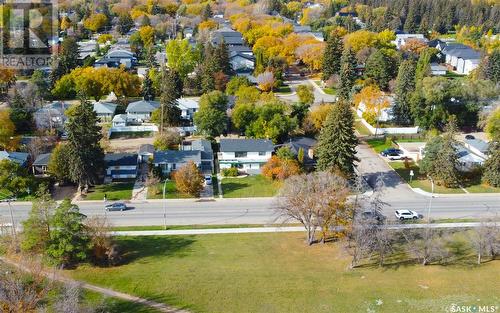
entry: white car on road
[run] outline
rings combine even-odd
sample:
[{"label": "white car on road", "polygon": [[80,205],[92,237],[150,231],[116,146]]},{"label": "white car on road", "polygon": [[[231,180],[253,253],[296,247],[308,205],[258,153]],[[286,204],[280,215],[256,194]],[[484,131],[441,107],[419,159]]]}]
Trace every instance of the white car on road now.
[{"label": "white car on road", "polygon": [[410,210],[396,210],[395,213],[396,218],[400,220],[408,220],[412,219],[415,220],[419,218],[420,216],[417,212]]}]

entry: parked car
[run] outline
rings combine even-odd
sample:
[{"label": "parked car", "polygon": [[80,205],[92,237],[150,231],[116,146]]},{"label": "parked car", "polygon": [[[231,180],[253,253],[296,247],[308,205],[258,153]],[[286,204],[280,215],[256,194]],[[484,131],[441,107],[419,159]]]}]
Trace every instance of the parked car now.
[{"label": "parked car", "polygon": [[396,218],[400,220],[407,220],[411,219],[415,220],[422,217],[417,212],[410,210],[396,210],[395,213]]},{"label": "parked car", "polygon": [[212,177],[209,175],[205,175],[205,184],[207,185],[211,185],[212,183]]},{"label": "parked car", "polygon": [[402,160],[406,159],[406,156],[402,155],[404,154],[394,153],[389,153],[386,157],[390,160]]},{"label": "parked car", "polygon": [[373,210],[369,210],[371,211],[365,211],[361,213],[361,216],[363,219],[376,221],[377,222],[381,224],[385,221],[386,217],[381,213],[377,211]]},{"label": "parked car", "polygon": [[469,134],[465,136],[465,139],[470,140],[472,140],[476,138],[472,135]]},{"label": "parked car", "polygon": [[380,153],[383,157],[388,156],[390,154],[403,154],[403,152],[399,149],[393,148],[389,148],[384,150]]},{"label": "parked car", "polygon": [[123,211],[127,209],[127,207],[124,203],[120,202],[116,202],[116,203],[109,204],[105,206],[105,210],[108,211]]}]

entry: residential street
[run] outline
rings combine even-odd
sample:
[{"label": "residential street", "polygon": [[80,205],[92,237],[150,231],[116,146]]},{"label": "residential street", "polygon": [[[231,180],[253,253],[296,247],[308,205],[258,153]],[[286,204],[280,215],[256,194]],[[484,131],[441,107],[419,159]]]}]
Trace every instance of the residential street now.
[{"label": "residential street", "polygon": [[322,103],[331,103],[336,101],[336,96],[332,95],[329,95],[325,93],[316,85],[309,79],[299,78],[301,79],[285,81],[285,84],[289,85],[292,91],[292,94],[276,94],[280,98],[292,102],[298,102],[298,97],[296,93],[295,93],[297,86],[304,84],[306,85],[310,85],[313,87],[313,91],[315,99],[314,104],[316,105]]}]

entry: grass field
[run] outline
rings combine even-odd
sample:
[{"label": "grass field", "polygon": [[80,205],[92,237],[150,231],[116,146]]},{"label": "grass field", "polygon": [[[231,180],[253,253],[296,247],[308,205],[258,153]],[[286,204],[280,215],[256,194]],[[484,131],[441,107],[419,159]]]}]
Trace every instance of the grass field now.
[{"label": "grass field", "polygon": [[106,193],[106,199],[111,201],[122,200],[130,200],[132,196],[132,191],[134,183],[132,182],[119,182],[121,183],[115,182],[117,183],[112,183],[103,185],[99,185],[92,188],[89,192],[85,198],[85,200],[103,200]]},{"label": "grass field", "polygon": [[289,87],[291,86],[285,85],[281,85],[283,86],[279,86],[275,91],[275,93],[286,94],[288,94],[292,92],[291,88]]},{"label": "grass field", "polygon": [[366,141],[370,147],[371,147],[378,153],[379,153],[386,149],[393,147],[393,145],[391,144],[387,144],[385,138],[380,138],[382,139],[372,139],[366,140]]},{"label": "grass field", "polygon": [[[175,182],[171,180],[168,180],[166,186],[166,199],[192,198],[191,196],[187,195],[184,194],[178,191],[176,187]],[[163,197],[163,187],[164,183],[160,183],[156,185],[156,186],[148,188],[148,193],[147,198],[150,199],[162,199]]]},{"label": "grass field", "polygon": [[222,181],[223,198],[235,198],[258,197],[271,197],[276,195],[280,187],[280,183],[276,182],[270,180],[261,175],[256,175],[252,176],[248,176],[244,178],[224,178]]},{"label": "grass field", "polygon": [[115,313],[122,313],[126,312],[141,313],[159,313],[160,311],[154,309],[141,304],[123,300],[117,298],[105,297],[100,294],[94,292],[88,291],[84,291],[82,296],[84,303],[88,304],[92,307],[96,307],[102,310],[98,312]]},{"label": "grass field", "polygon": [[112,132],[110,136],[110,139],[114,139],[123,138],[125,139],[136,138],[151,137],[153,133],[154,132],[148,131],[141,131],[137,132]]},{"label": "grass field", "polygon": [[461,260],[459,265],[440,266],[436,265],[424,266],[407,263],[397,263],[381,268],[369,265],[349,271],[350,256],[337,244],[305,246],[303,233],[276,234],[248,234],[119,238],[119,243],[128,254],[124,265],[112,268],[82,266],[66,273],[75,278],[129,293],[163,302],[196,312],[239,313],[280,313],[285,312],[289,313],[402,312],[445,312],[451,304],[470,305],[499,305],[498,280],[494,277],[500,277],[500,261],[488,262],[478,267],[474,265],[474,256]]}]

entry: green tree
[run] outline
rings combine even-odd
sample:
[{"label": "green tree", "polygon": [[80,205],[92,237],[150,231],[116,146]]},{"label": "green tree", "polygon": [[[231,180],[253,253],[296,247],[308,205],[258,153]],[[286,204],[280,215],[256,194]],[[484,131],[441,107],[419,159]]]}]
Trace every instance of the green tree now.
[{"label": "green tree", "polygon": [[55,178],[58,182],[62,182],[71,181],[70,170],[70,154],[69,145],[64,143],[60,143],[52,150],[50,158],[48,164],[48,168],[47,170],[50,175]]},{"label": "green tree", "polygon": [[372,79],[378,86],[382,90],[387,90],[389,86],[389,81],[393,78],[394,60],[387,55],[384,50],[380,49],[373,53],[369,56],[366,62],[365,76]]},{"label": "green tree", "polygon": [[235,76],[230,79],[226,86],[226,94],[231,95],[235,95],[241,86],[251,86],[251,84],[247,77],[243,76]]},{"label": "green tree", "polygon": [[181,144],[182,138],[177,131],[167,130],[166,129],[163,133],[159,134],[156,136],[153,144],[156,150],[176,150],[178,149],[180,144]]},{"label": "green tree", "polygon": [[78,185],[78,189],[81,193],[83,188],[87,189],[89,185],[97,183],[98,179],[104,168],[104,153],[100,145],[100,141],[102,137],[101,127],[97,125],[98,118],[91,105],[86,99],[82,98],[80,104],[76,106],[74,115],[70,116],[66,127],[68,134],[69,161],[70,177],[72,181]]},{"label": "green tree", "polygon": [[152,120],[160,124],[160,131],[163,131],[165,126],[177,126],[181,117],[181,111],[177,105],[177,101],[182,95],[182,81],[179,74],[173,70],[167,70],[163,67],[161,76],[160,97],[160,108],[153,113]]},{"label": "green tree", "polygon": [[277,157],[283,160],[294,160],[295,158],[295,156],[288,146],[281,146],[276,152]]},{"label": "green tree", "polygon": [[417,83],[418,82],[420,82],[424,77],[429,76],[431,75],[431,71],[430,64],[432,59],[437,52],[438,51],[434,48],[427,48],[422,51],[417,62],[415,75]]},{"label": "green tree", "polygon": [[341,58],[343,50],[343,45],[341,37],[336,34],[331,34],[328,38],[326,46],[323,57],[322,69],[323,73],[322,76],[323,80],[327,80],[333,75],[339,73],[341,65]]},{"label": "green tree", "polygon": [[51,220],[50,242],[47,250],[47,254],[56,265],[66,266],[74,264],[87,258],[90,246],[90,241],[85,231],[84,221],[86,217],[80,213],[78,206],[71,203],[69,199],[66,199],[58,206]]},{"label": "green tree", "polygon": [[46,100],[50,98],[51,94],[50,93],[50,87],[44,73],[40,70],[35,70],[32,75],[30,79],[31,82],[37,87],[36,91],[36,95],[38,99],[42,100]]},{"label": "green tree", "polygon": [[134,26],[134,22],[129,13],[124,13],[119,15],[118,20],[117,27],[117,31],[122,35],[124,35],[129,32],[132,27]]},{"label": "green tree", "polygon": [[153,87],[153,83],[151,79],[149,74],[149,70],[147,70],[145,74],[145,76],[142,83],[142,91],[143,99],[147,101],[153,101],[155,97],[155,92]]},{"label": "green tree", "polygon": [[22,250],[28,252],[38,254],[44,254],[50,242],[51,227],[50,226],[53,212],[57,204],[52,198],[50,193],[45,186],[38,190],[35,198],[32,203],[32,207],[27,220],[23,221],[23,233],[21,245]]},{"label": "green tree", "polygon": [[0,184],[2,192],[8,192],[10,196],[16,197],[27,192],[28,188],[30,188],[32,181],[28,175],[27,170],[17,163],[11,161],[6,159],[0,161]]},{"label": "green tree", "polygon": [[354,175],[354,162],[359,160],[356,156],[356,148],[358,141],[354,131],[354,117],[349,103],[345,101],[340,101],[335,104],[332,110],[329,114],[320,134],[317,150],[318,161],[317,168],[324,171],[339,171],[348,176]]},{"label": "green tree", "polygon": [[415,80],[415,62],[411,60],[404,60],[400,66],[396,80],[395,95],[395,104],[393,108],[393,112],[395,121],[400,125],[411,125],[412,121],[410,102],[411,94],[414,92],[416,83]]},{"label": "green tree", "polygon": [[350,99],[352,87],[353,87],[356,79],[356,69],[357,63],[355,55],[352,49],[347,48],[343,51],[341,59],[340,78],[338,94],[339,99],[346,100]]},{"label": "green tree", "polygon": [[456,133],[456,123],[453,118],[448,122],[446,132],[441,136],[434,137],[425,145],[425,155],[421,162],[420,167],[421,172],[426,174],[435,181],[438,185],[442,185],[446,187],[457,187],[459,181],[458,158],[457,143],[454,137]]},{"label": "green tree", "polygon": [[488,159],[484,162],[484,170],[482,179],[486,183],[494,187],[500,187],[500,141],[496,140],[497,141],[491,141],[489,145],[488,155]]},{"label": "green tree", "polygon": [[297,120],[289,115],[289,106],[282,102],[276,100],[272,100],[255,107],[255,115],[256,119],[252,121],[250,125],[246,127],[245,134],[250,137],[271,139],[275,143],[283,142],[288,137],[291,132],[297,128]]},{"label": "green tree", "polygon": [[250,125],[257,117],[257,113],[254,105],[250,103],[239,103],[233,108],[231,116],[231,121],[235,128],[244,133]]},{"label": "green tree", "polygon": [[203,21],[205,21],[211,18],[213,14],[211,7],[209,3],[207,3],[203,9],[201,15]]},{"label": "green tree", "polygon": [[71,37],[66,37],[63,41],[59,52],[56,57],[52,58],[52,69],[50,74],[50,78],[51,86],[54,86],[56,82],[64,75],[69,73],[70,71],[78,66],[79,54],[79,47],[75,38]]},{"label": "green tree", "polygon": [[495,141],[499,141],[500,139],[500,107],[498,107],[492,112],[490,114],[487,119],[486,124],[485,130],[488,134],[491,139]]},{"label": "green tree", "polygon": [[197,55],[187,39],[175,39],[171,40],[167,43],[166,50],[167,60],[169,68],[179,73],[182,78],[185,78],[188,74],[192,72],[197,62]]},{"label": "green tree", "polygon": [[11,109],[9,116],[11,121],[14,125],[17,133],[24,133],[29,132],[33,129],[34,125],[33,114],[32,110],[29,108],[24,98],[15,90],[14,95],[10,101],[9,100]]},{"label": "green tree", "polygon": [[299,85],[297,88],[296,92],[300,103],[309,105],[313,104],[315,99],[312,86],[308,85]]},{"label": "green tree", "polygon": [[500,48],[496,48],[488,57],[488,61],[487,63],[486,74],[487,78],[497,84],[500,82]]},{"label": "green tree", "polygon": [[199,132],[210,137],[215,137],[221,134],[226,130],[227,124],[227,116],[226,112],[227,108],[227,98],[221,91],[214,91],[203,95],[200,99],[200,107],[194,116],[194,122]]},{"label": "green tree", "polygon": [[224,74],[229,76],[233,74],[233,71],[232,66],[230,60],[229,52],[227,44],[223,41],[222,41],[215,50],[214,56],[218,65],[217,71],[222,71]]}]

